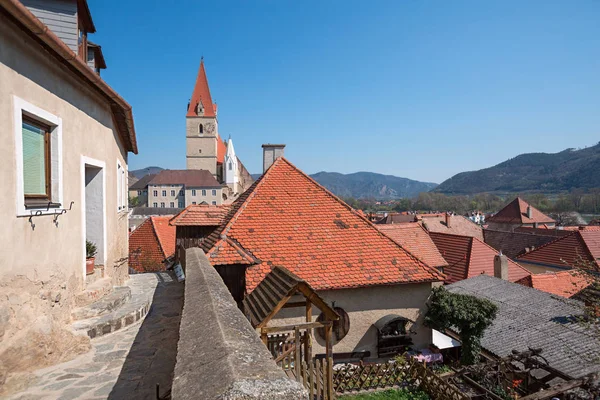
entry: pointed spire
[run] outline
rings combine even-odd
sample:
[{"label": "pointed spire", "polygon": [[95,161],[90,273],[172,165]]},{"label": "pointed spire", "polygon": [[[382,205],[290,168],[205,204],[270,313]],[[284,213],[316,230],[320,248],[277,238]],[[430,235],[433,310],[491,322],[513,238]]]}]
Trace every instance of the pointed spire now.
[{"label": "pointed spire", "polygon": [[193,93],[188,108],[186,116],[190,117],[194,116],[198,116],[198,105],[202,104],[203,116],[212,117],[216,117],[216,108],[212,101],[209,88],[204,65],[203,57],[202,57]]}]

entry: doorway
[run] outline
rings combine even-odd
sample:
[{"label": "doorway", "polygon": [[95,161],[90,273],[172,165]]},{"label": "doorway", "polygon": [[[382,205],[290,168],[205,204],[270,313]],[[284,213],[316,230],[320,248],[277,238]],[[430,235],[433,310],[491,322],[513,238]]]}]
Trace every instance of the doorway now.
[{"label": "doorway", "polygon": [[[84,158],[82,161],[83,191],[82,195],[83,229],[84,236],[83,241],[85,259],[85,249],[86,241],[91,241],[96,246],[97,252],[95,256],[95,267],[105,266],[106,260],[106,218],[105,195],[105,172],[104,163],[99,161]],[[85,270],[85,261],[83,275],[87,277]]]}]

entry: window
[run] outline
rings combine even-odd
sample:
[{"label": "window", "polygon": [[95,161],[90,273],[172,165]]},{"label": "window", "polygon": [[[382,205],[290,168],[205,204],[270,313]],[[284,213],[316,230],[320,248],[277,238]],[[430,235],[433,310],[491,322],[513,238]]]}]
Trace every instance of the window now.
[{"label": "window", "polygon": [[228,168],[231,172],[232,168],[232,162],[229,162],[228,164]]},{"label": "window", "polygon": [[23,183],[25,203],[30,205],[33,202],[51,201],[51,165],[50,128],[23,115],[22,126],[23,164]]},{"label": "window", "polygon": [[166,190],[162,190],[162,196],[166,196],[167,195],[167,191]]},{"label": "window", "polygon": [[179,196],[184,196],[185,195],[184,190],[185,189],[181,189],[179,192]]},{"label": "window", "polygon": [[143,194],[146,195],[147,195],[147,190],[143,190]]},{"label": "window", "polygon": [[158,191],[156,190],[153,191],[153,196],[158,196]]},{"label": "window", "polygon": [[156,202],[154,202],[153,205],[154,208],[157,208],[158,207],[158,203]]},{"label": "window", "polygon": [[170,202],[170,208],[174,208],[175,207],[174,202]]},{"label": "window", "polygon": [[180,208],[184,208],[184,203],[180,201],[178,204],[179,209]]},{"label": "window", "polygon": [[217,195],[217,191],[218,190],[214,189],[212,191],[212,196],[216,196]]},{"label": "window", "polygon": [[200,124],[199,127],[199,134],[203,134],[203,124]]},{"label": "window", "polygon": [[196,196],[196,190],[194,189],[192,189],[192,196]]},{"label": "window", "polygon": [[175,192],[177,192],[175,190],[171,190],[171,196],[175,196]]},{"label": "window", "polygon": [[192,202],[192,205],[196,205],[197,203],[196,202]]},{"label": "window", "polygon": [[123,211],[127,209],[127,199],[128,195],[127,190],[127,175],[124,169],[119,160],[117,160],[117,175],[116,179],[117,183],[117,211]]},{"label": "window", "polygon": [[216,201],[212,201],[212,205],[217,205]]},{"label": "window", "polygon": [[165,203],[163,202],[159,203],[162,205],[159,207],[164,208],[165,208]]},{"label": "window", "polygon": [[137,191],[138,196],[141,196],[142,195],[142,191],[140,190]]},{"label": "window", "polygon": [[203,189],[202,192],[202,196],[206,196],[206,190]]}]

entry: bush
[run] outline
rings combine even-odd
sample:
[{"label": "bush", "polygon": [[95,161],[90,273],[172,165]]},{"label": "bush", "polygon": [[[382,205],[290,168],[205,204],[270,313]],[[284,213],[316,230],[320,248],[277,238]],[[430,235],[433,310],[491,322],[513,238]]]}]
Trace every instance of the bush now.
[{"label": "bush", "polygon": [[92,242],[88,240],[86,240],[86,258],[90,258],[95,257],[95,256],[97,253],[97,246]]},{"label": "bush", "polygon": [[346,395],[338,397],[339,400],[429,400],[429,396],[425,392],[418,390],[409,390],[404,388],[402,389],[390,389],[383,391],[362,394],[352,395]]}]

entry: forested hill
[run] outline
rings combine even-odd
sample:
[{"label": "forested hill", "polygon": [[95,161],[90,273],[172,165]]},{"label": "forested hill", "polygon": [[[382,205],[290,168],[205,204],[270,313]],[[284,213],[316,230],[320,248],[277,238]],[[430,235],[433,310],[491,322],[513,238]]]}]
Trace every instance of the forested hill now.
[{"label": "forested hill", "polygon": [[530,153],[520,155],[492,167],[476,171],[460,173],[441,183],[434,191],[449,194],[471,194],[487,192],[519,192],[540,191],[546,193],[558,192],[578,188],[588,189],[600,187],[600,142],[594,146],[580,150],[568,149],[554,154],[542,153]]}]

